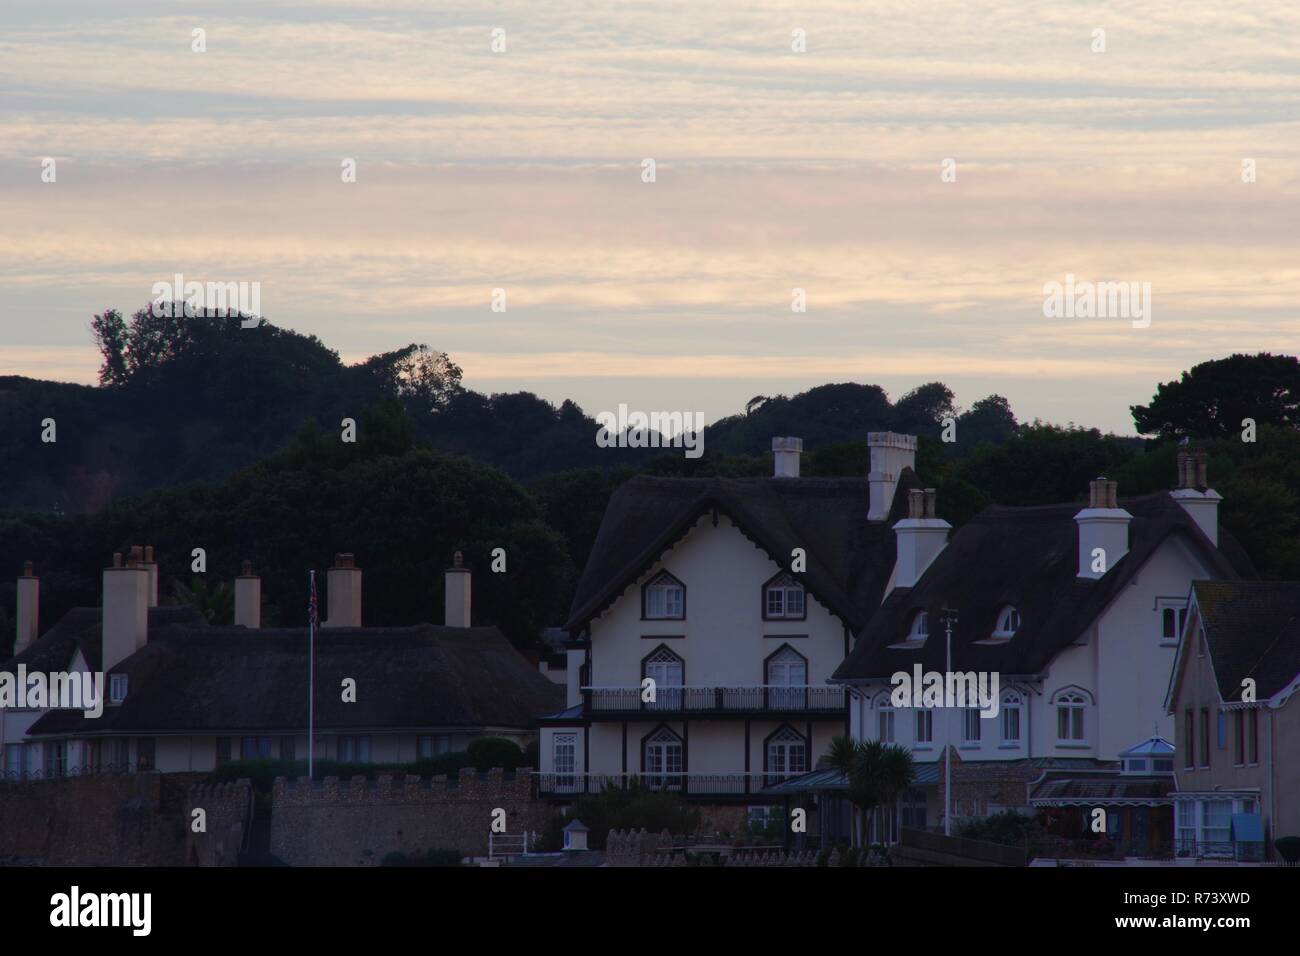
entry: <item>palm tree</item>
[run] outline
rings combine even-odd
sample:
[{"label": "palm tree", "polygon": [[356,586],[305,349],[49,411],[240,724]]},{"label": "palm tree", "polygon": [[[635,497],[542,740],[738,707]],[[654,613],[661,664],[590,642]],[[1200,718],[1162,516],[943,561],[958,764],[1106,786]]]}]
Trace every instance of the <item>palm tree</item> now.
[{"label": "palm tree", "polygon": [[887,814],[904,790],[911,785],[914,774],[912,757],[909,751],[897,745],[885,745],[875,739],[854,743],[850,737],[840,735],[833,738],[826,759],[831,766],[845,774],[848,784],[848,798],[854,808],[852,841],[854,846],[861,846],[863,831],[859,821],[871,811],[881,807]]}]

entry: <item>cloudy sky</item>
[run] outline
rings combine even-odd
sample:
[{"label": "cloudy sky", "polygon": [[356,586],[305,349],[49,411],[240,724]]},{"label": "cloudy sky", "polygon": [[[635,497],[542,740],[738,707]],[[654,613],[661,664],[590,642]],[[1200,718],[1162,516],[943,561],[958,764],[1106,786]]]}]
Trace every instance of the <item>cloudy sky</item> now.
[{"label": "cloudy sky", "polygon": [[[1008,396],[1019,416],[1132,432],[1128,407],[1195,362],[1237,351],[1300,349],[1300,6],[1292,1],[1157,0],[1140,3],[878,2],[433,3],[428,1],[50,2],[0,5],[0,373],[93,382],[98,362],[87,327],[93,312],[145,306],[158,280],[260,281],[263,313],[274,323],[317,335],[351,361],[416,340],[451,353],[480,391],[529,389],[555,401],[571,396],[592,413],[618,406],[731,414],[756,394],[792,393],[830,380],[880,383],[895,397],[923,381],[944,380],[965,406],[993,391]],[[1154,309],[1148,329],[1122,319],[1045,318],[1043,284],[1076,280],[1150,282]],[[807,313],[791,312],[792,288],[806,289]],[[491,311],[492,289],[506,289],[507,312]],[[656,160],[656,182],[642,182],[642,159]],[[341,181],[345,158],[356,159],[357,182]],[[206,53],[191,52],[194,29],[206,31]],[[41,182],[44,159],[55,159],[56,183]],[[792,31],[806,31],[806,53],[792,51]],[[505,53],[492,52],[493,30],[505,30]],[[1254,160],[1257,182],[1243,183],[1244,159]],[[940,176],[947,158],[956,161],[955,183]]]}]

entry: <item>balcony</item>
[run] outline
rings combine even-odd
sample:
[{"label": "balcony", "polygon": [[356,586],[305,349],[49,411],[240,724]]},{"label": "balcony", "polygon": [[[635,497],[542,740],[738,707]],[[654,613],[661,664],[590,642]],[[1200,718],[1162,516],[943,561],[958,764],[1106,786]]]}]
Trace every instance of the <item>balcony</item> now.
[{"label": "balcony", "polygon": [[792,686],[755,685],[749,686],[692,686],[658,687],[655,701],[644,701],[642,687],[584,687],[587,716],[594,719],[665,716],[761,716],[794,714],[821,715],[842,718],[845,711],[845,691],[843,686],[822,685]]},{"label": "balcony", "polygon": [[741,772],[727,773],[573,773],[567,774],[534,772],[539,794],[546,796],[596,794],[610,788],[624,788],[634,781],[647,788],[668,791],[688,796],[742,796],[748,794],[758,794],[765,788],[801,774],[750,773]]}]

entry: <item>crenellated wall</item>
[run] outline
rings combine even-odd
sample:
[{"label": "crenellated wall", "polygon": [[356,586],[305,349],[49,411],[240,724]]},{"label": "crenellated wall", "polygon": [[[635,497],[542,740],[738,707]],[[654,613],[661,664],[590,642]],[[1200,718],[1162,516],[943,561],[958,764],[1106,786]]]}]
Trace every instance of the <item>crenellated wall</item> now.
[{"label": "crenellated wall", "polygon": [[290,866],[378,866],[390,852],[414,853],[434,849],[454,849],[466,856],[486,856],[494,809],[504,809],[507,833],[542,832],[552,811],[544,804],[533,801],[531,768],[522,768],[508,777],[499,768],[482,775],[467,767],[453,781],[442,775],[430,778],[381,776],[373,783],[358,775],[347,782],[328,776],[321,786],[311,786],[306,778],[276,778],[272,789],[270,851]]}]

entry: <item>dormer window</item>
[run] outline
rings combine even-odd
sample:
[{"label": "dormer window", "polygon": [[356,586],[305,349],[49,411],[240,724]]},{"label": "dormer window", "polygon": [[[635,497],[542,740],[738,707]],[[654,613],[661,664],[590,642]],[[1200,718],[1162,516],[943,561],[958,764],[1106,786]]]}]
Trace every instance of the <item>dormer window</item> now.
[{"label": "dormer window", "polygon": [[929,616],[927,611],[919,610],[912,615],[908,631],[903,640],[888,646],[898,649],[914,649],[923,646],[929,634]]},{"label": "dormer window", "polygon": [[111,704],[120,704],[125,700],[128,690],[128,675],[124,674],[111,674],[110,679],[109,698]]},{"label": "dormer window", "polygon": [[803,585],[790,574],[783,572],[765,584],[763,592],[763,619],[804,619],[806,615],[805,592]]},{"label": "dormer window", "polygon": [[1018,630],[1020,626],[1020,616],[1017,609],[1009,605],[1002,608],[998,615],[996,625],[991,637],[1001,639],[1010,639]]},{"label": "dormer window", "polygon": [[685,615],[685,587],[683,583],[664,570],[651,579],[643,588],[643,619],[658,619],[681,620]]}]

